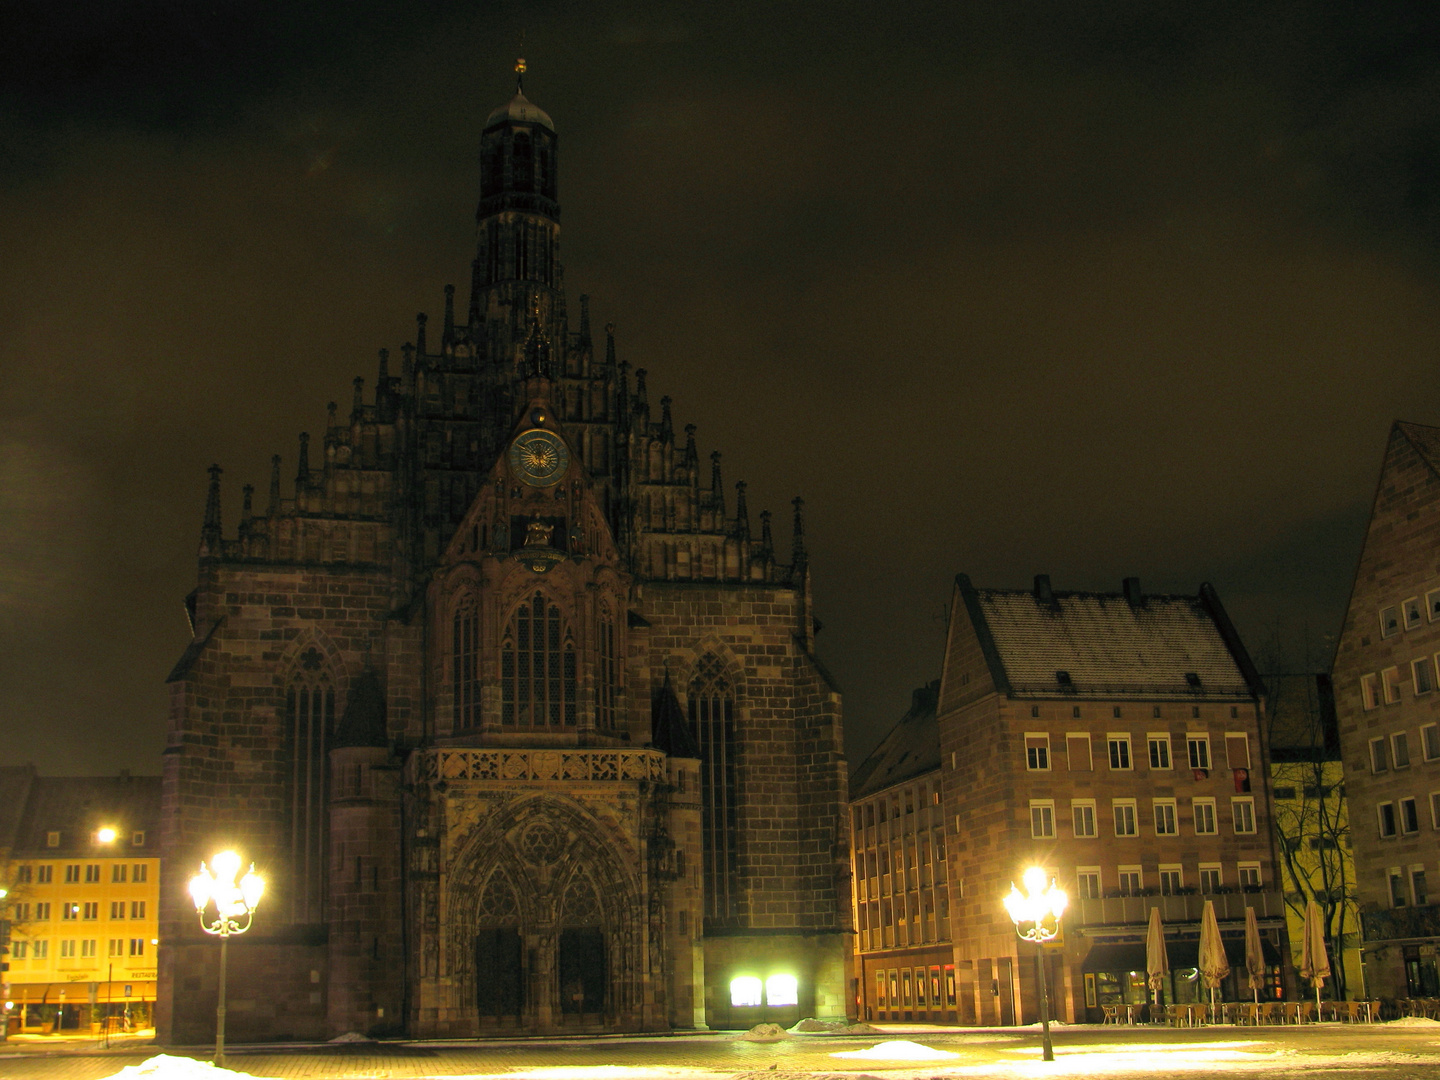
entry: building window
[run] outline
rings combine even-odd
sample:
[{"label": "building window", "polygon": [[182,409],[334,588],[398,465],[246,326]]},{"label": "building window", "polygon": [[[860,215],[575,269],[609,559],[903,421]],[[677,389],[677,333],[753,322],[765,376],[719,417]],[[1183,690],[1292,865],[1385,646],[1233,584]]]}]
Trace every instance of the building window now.
[{"label": "building window", "polygon": [[61,917],[62,921],[72,921],[79,918],[80,907],[78,903],[74,903],[67,902],[61,904]]},{"label": "building window", "polygon": [[1160,891],[1162,895],[1179,895],[1182,889],[1182,869],[1178,866],[1170,866],[1162,865],[1159,870]]},{"label": "building window", "polygon": [[16,903],[12,905],[12,921],[15,923],[24,923],[30,920],[30,903]]},{"label": "building window", "polygon": [[1400,699],[1400,679],[1399,668],[1393,666],[1382,670],[1380,674],[1385,705],[1396,704]]},{"label": "building window", "polygon": [[1217,833],[1215,802],[1214,798],[1197,798],[1192,800],[1192,806],[1194,817],[1196,835],[1209,835]]},{"label": "building window", "polygon": [[125,901],[110,901],[110,918],[113,920],[125,919]]},{"label": "building window", "polygon": [[1427,724],[1420,729],[1423,756],[1425,761],[1433,761],[1440,757],[1440,728],[1435,724]]},{"label": "building window", "polygon": [[1137,835],[1136,808],[1137,804],[1135,799],[1116,799],[1112,801],[1115,836],[1120,837],[1132,837]]},{"label": "building window", "polygon": [[1030,800],[1030,813],[1032,838],[1043,839],[1049,839],[1054,837],[1054,808],[1053,801],[1047,800]]},{"label": "building window", "polygon": [[94,920],[99,918],[99,902],[95,901],[83,902],[82,911],[82,918],[85,920]]},{"label": "building window", "polygon": [[1440,829],[1440,792],[1432,792],[1429,797],[1432,817],[1432,827],[1436,829]]},{"label": "building window", "polygon": [[1256,832],[1253,797],[1232,798],[1232,814],[1234,826],[1234,831],[1238,834],[1252,834]]},{"label": "building window", "polygon": [[1067,733],[1067,753],[1070,771],[1093,771],[1092,745],[1091,736],[1087,733],[1073,733]]},{"label": "building window", "polygon": [[1097,836],[1095,808],[1095,800],[1074,800],[1072,804],[1072,816],[1075,838],[1092,838]]},{"label": "building window", "polygon": [[1397,823],[1394,805],[1392,802],[1382,802],[1377,805],[1377,814],[1380,838],[1394,838],[1397,834]]},{"label": "building window", "polygon": [[130,919],[144,919],[146,916],[146,901],[141,900],[139,901],[132,901],[130,905]]},{"label": "building window", "polygon": [[148,868],[146,864],[135,864],[133,867],[132,881],[137,884],[146,883],[148,879]]},{"label": "building window", "polygon": [[1401,831],[1406,834],[1411,834],[1419,831],[1419,824],[1416,798],[1402,798],[1399,802],[1399,815]]},{"label": "building window", "polygon": [[28,948],[28,942],[24,940],[17,940],[12,943],[11,950],[15,959],[19,960],[23,960],[27,958]]},{"label": "building window", "polygon": [[1111,770],[1127,770],[1132,769],[1130,747],[1130,735],[1123,733],[1108,733],[1107,738],[1110,766]]},{"label": "building window", "polygon": [[1222,872],[1219,864],[1200,864],[1199,871],[1199,882],[1202,893],[1213,894],[1219,892],[1222,887]]},{"label": "building window", "polygon": [[1079,897],[1086,899],[1099,899],[1101,895],[1101,884],[1099,867],[1079,867],[1077,871],[1077,886]]},{"label": "building window", "polygon": [[143,831],[134,831],[132,834],[132,846],[139,847],[144,846],[146,842],[146,833]]},{"label": "building window", "polygon": [[1417,906],[1423,906],[1427,904],[1428,900],[1426,877],[1426,872],[1423,866],[1411,866],[1411,883],[1413,903]]},{"label": "building window", "polygon": [[129,939],[129,956],[134,957],[145,956],[145,939],[140,938]]},{"label": "building window", "polygon": [[53,880],[53,865],[47,864],[36,866],[35,877],[36,884],[50,884]]},{"label": "building window", "polygon": [[124,939],[109,939],[107,953],[108,957],[113,958],[124,956]]},{"label": "building window", "polygon": [[76,954],[75,951],[76,941],[72,939],[61,940],[60,955],[62,959],[74,958]]},{"label": "building window", "polygon": [[1208,771],[1211,767],[1208,734],[1187,734],[1187,751],[1190,769],[1198,771]]},{"label": "building window", "polygon": [[85,867],[84,879],[85,883],[99,883],[101,875],[101,867],[97,864],[87,864]]},{"label": "building window", "polygon": [[1433,622],[1440,618],[1440,589],[1433,590],[1426,594],[1426,607],[1429,614],[1429,619]]},{"label": "building window", "polygon": [[454,729],[461,730],[478,728],[481,724],[480,681],[479,651],[480,647],[480,620],[474,598],[468,594],[460,601],[453,619],[453,661]]},{"label": "building window", "polygon": [[123,863],[112,865],[112,883],[126,883],[128,874],[128,865]]},{"label": "building window", "polygon": [[1367,711],[1377,708],[1379,704],[1378,677],[1373,673],[1362,675],[1361,680],[1362,708]]},{"label": "building window", "polygon": [[616,625],[608,606],[602,603],[599,607],[597,627],[597,726],[603,730],[614,728],[619,685],[616,646]]},{"label": "building window", "polygon": [[1246,862],[1237,864],[1238,882],[1242,888],[1247,890],[1258,889],[1262,887],[1261,872],[1259,862]]},{"label": "building window", "polygon": [[1172,799],[1156,799],[1153,803],[1153,811],[1155,831],[1157,835],[1176,835],[1178,832],[1176,820],[1176,801]]},{"label": "building window", "polygon": [[738,893],[738,814],[737,791],[738,742],[735,719],[734,693],[719,657],[709,653],[700,660],[689,686],[688,703],[690,725],[701,754],[702,834],[706,915],[715,919],[732,916]]},{"label": "building window", "polygon": [[81,868],[79,864],[69,864],[65,866],[64,883],[71,884],[79,883]]},{"label": "building window", "polygon": [[1392,760],[1394,768],[1399,769],[1408,767],[1410,763],[1410,758],[1408,750],[1408,733],[1400,732],[1391,735]]},{"label": "building window", "polygon": [[1118,870],[1118,881],[1119,891],[1122,896],[1139,896],[1142,891],[1142,872],[1140,866],[1120,866]]},{"label": "building window", "polygon": [[1049,752],[1049,736],[1045,733],[1026,732],[1025,737],[1027,771],[1049,771],[1050,767]]},{"label": "building window", "polygon": [[523,728],[549,728],[574,727],[576,723],[576,663],[573,639],[556,605],[548,603],[543,593],[537,591],[529,601],[521,604],[511,619],[502,641],[501,657],[502,721],[503,725]]},{"label": "building window", "polygon": [[290,865],[292,918],[299,923],[323,922],[325,910],[326,837],[328,832],[328,764],[329,736],[335,725],[335,691],[322,654],[313,645],[301,655],[287,692],[288,818],[288,852]]},{"label": "building window", "polygon": [[31,865],[27,864],[23,864],[16,867],[16,880],[17,884],[28,884],[32,883],[33,873],[33,869]]},{"label": "building window", "polygon": [[1406,630],[1410,630],[1420,627],[1422,620],[1421,602],[1418,597],[1406,598],[1402,603],[1403,616]]},{"label": "building window", "polygon": [[48,831],[46,835],[46,843],[47,847],[55,848],[60,845],[60,831]]},{"label": "building window", "polygon": [[47,901],[35,903],[35,917],[36,921],[48,922],[51,918],[51,903]]},{"label": "building window", "polygon": [[35,959],[40,960],[48,958],[48,948],[49,944],[48,940],[33,941],[33,954]]},{"label": "building window", "polygon": [[81,941],[81,958],[96,958],[97,939],[86,939]]},{"label": "building window", "polygon": [[1232,770],[1244,770],[1247,774],[1251,766],[1248,736],[1244,733],[1226,732],[1227,767]]},{"label": "building window", "polygon": [[1167,770],[1172,769],[1170,737],[1168,733],[1151,733],[1147,736],[1150,768],[1154,770]]},{"label": "building window", "polygon": [[1428,657],[1412,661],[1411,667],[1415,694],[1421,695],[1434,691],[1434,678],[1432,664]]},{"label": "building window", "polygon": [[1390,900],[1393,908],[1401,908],[1407,906],[1407,899],[1405,891],[1403,874],[1400,867],[1393,867],[1388,870],[1387,875],[1389,886]]},{"label": "building window", "polygon": [[1373,774],[1388,772],[1388,755],[1386,747],[1386,740],[1383,736],[1370,739],[1370,766]]},{"label": "building window", "polygon": [[1387,638],[1400,632],[1400,621],[1399,608],[1395,606],[1389,606],[1382,609],[1379,614],[1381,633],[1382,638]]}]

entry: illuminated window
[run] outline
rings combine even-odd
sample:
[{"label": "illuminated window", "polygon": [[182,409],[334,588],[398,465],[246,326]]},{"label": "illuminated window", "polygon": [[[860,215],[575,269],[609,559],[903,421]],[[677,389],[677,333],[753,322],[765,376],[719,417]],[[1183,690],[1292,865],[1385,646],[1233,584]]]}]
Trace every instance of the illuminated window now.
[{"label": "illuminated window", "polygon": [[521,604],[512,617],[502,640],[501,654],[502,724],[523,728],[549,728],[574,727],[576,723],[576,656],[574,642],[557,606],[547,601],[543,593],[537,591],[529,601]]},{"label": "illuminated window", "polygon": [[768,977],[765,982],[765,1001],[770,1006],[793,1006],[798,1004],[798,982],[795,976],[787,974],[776,974]]},{"label": "illuminated window", "polygon": [[759,1007],[762,1003],[762,983],[758,977],[750,976],[740,976],[731,980],[730,989],[732,1007]]},{"label": "illuminated window", "polygon": [[700,749],[702,801],[702,852],[705,864],[704,876],[706,915],[719,918],[731,916],[738,893],[738,813],[737,790],[738,742],[736,729],[734,692],[724,670],[724,661],[711,653],[700,659],[689,685],[688,704],[690,727]]},{"label": "illuminated window", "polygon": [[479,616],[472,596],[467,593],[459,603],[453,619],[453,664],[454,728],[460,730],[478,728],[481,722],[479,657]]}]

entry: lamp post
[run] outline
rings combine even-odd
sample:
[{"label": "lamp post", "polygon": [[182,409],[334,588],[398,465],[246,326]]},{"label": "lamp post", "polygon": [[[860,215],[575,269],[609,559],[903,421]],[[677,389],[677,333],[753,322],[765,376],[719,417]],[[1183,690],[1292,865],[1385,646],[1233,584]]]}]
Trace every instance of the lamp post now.
[{"label": "lamp post", "polygon": [[1043,1061],[1054,1061],[1054,1054],[1050,1036],[1047,981],[1042,958],[1044,944],[1054,940],[1060,933],[1060,919],[1068,904],[1068,896],[1050,878],[1048,885],[1046,872],[1037,866],[1025,871],[1022,879],[1027,890],[1022,894],[1012,881],[1011,892],[1002,900],[1020,938],[1036,944],[1036,971],[1040,997]]},{"label": "lamp post", "polygon": [[[221,947],[216,1018],[216,1046],[214,1062],[217,1067],[224,1067],[224,1042],[225,1036],[227,953],[228,937],[248,930],[264,890],[264,880],[255,872],[253,864],[237,885],[236,878],[242,864],[240,856],[232,851],[225,851],[213,857],[209,868],[202,862],[200,872],[190,880],[189,891],[199,917],[202,930],[220,938]],[[207,911],[212,906],[215,916],[209,919]]]}]

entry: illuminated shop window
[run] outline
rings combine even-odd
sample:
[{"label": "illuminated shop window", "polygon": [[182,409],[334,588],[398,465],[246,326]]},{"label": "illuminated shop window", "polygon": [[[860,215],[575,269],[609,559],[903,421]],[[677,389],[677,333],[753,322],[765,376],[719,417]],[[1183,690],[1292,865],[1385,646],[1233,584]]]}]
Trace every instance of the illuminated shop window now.
[{"label": "illuminated shop window", "polygon": [[[773,1006],[792,1006],[798,1004],[798,982],[795,976],[787,974],[778,974],[767,977],[765,984],[765,994],[768,1005]],[[732,998],[734,993],[732,982]]]},{"label": "illuminated shop window", "polygon": [[750,976],[741,976],[732,979],[730,985],[731,1001],[732,1007],[759,1007],[762,1002],[762,983],[758,977]]}]

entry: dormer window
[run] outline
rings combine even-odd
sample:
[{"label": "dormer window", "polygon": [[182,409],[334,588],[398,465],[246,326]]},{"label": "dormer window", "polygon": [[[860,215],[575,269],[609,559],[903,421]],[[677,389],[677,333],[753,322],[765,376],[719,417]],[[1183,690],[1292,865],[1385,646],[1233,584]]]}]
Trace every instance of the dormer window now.
[{"label": "dormer window", "polygon": [[1187,672],[1184,677],[1187,685],[1191,690],[1200,690],[1202,686],[1201,678],[1196,672]]},{"label": "dormer window", "polygon": [[1056,681],[1060,688],[1069,690],[1074,688],[1074,684],[1070,672],[1067,670],[1060,669],[1055,672]]}]

